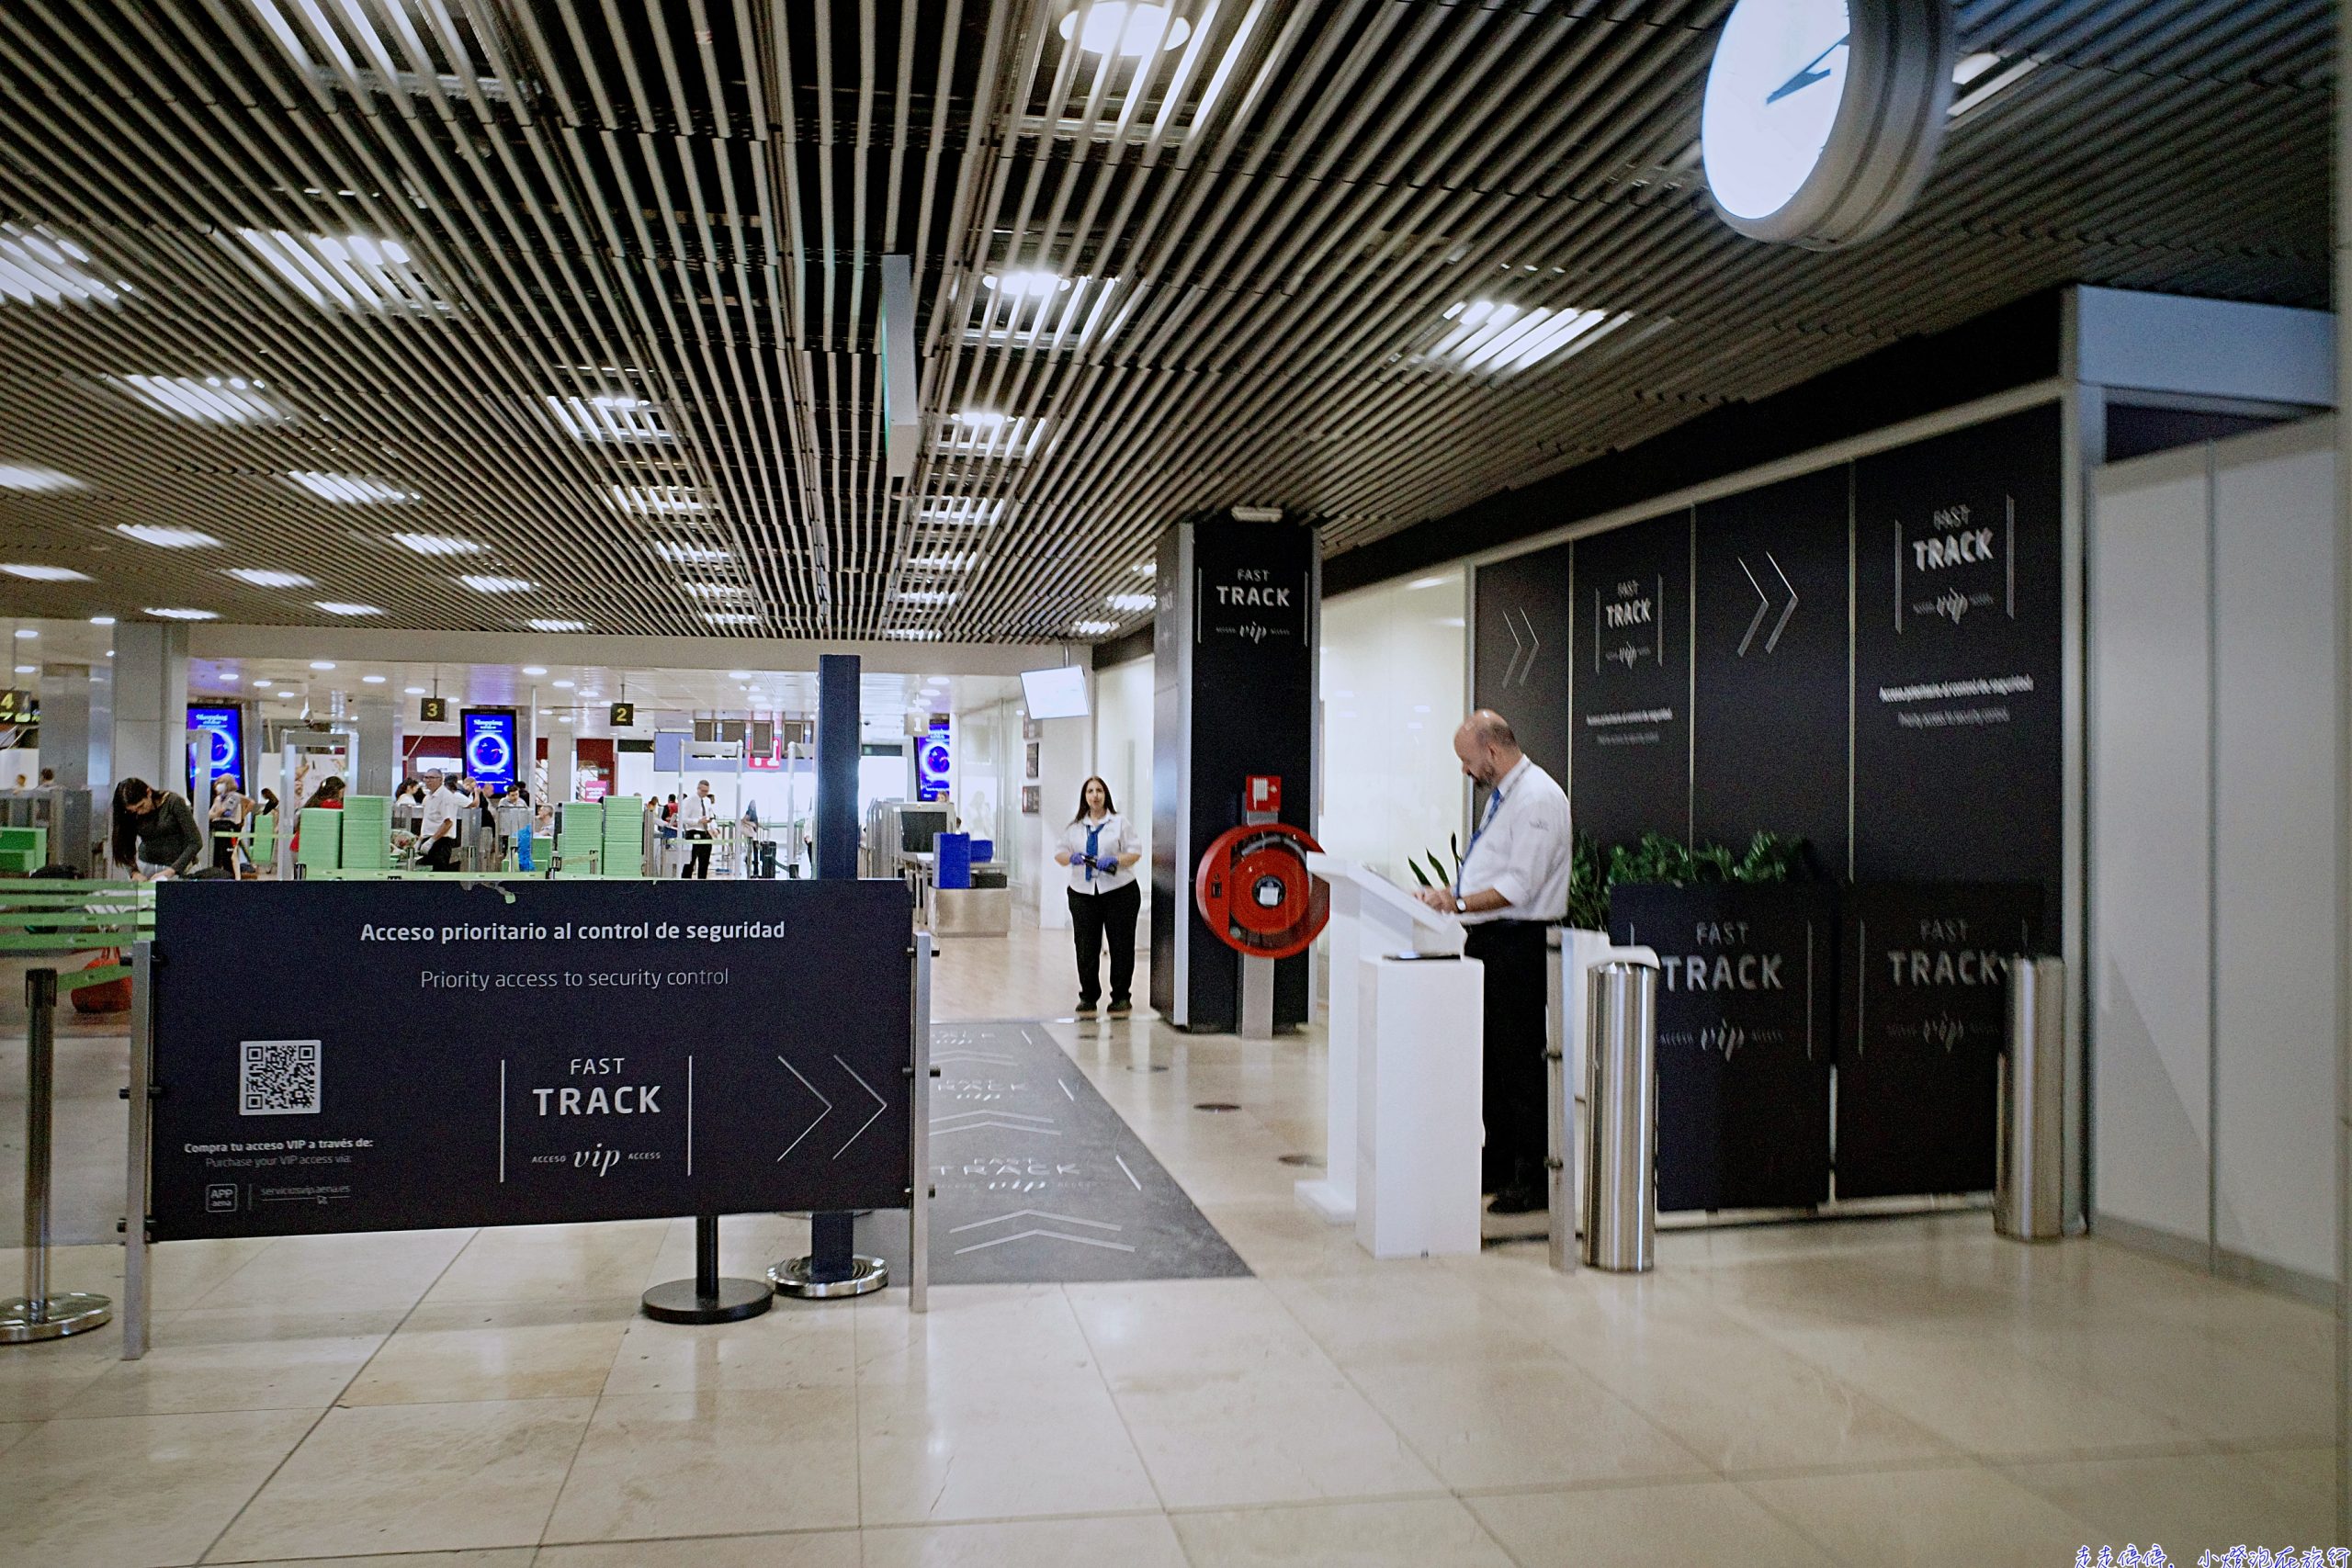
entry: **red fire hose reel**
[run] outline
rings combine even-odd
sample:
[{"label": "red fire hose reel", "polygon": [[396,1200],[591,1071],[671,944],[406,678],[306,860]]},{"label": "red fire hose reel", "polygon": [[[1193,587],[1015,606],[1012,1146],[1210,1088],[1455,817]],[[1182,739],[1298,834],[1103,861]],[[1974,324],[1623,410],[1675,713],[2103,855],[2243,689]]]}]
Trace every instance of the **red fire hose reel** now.
[{"label": "red fire hose reel", "polygon": [[1229,829],[1212,842],[1203,855],[1195,875],[1196,905],[1213,932],[1229,946],[1248,956],[1280,959],[1304,953],[1329,921],[1329,888],[1307,870],[1306,855],[1321,848],[1306,831],[1285,823],[1269,822]]}]

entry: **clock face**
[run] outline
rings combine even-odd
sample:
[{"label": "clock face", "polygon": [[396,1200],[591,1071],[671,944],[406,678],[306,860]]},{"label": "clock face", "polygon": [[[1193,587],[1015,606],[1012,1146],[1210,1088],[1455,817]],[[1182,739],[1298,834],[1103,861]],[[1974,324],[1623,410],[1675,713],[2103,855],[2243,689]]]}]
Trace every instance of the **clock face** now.
[{"label": "clock face", "polygon": [[1713,197],[1734,219],[1763,220],[1787,207],[1820,164],[1849,86],[1850,19],[1847,0],[1738,0],[1724,25],[1709,73],[1702,107],[1702,143],[1705,173]]}]

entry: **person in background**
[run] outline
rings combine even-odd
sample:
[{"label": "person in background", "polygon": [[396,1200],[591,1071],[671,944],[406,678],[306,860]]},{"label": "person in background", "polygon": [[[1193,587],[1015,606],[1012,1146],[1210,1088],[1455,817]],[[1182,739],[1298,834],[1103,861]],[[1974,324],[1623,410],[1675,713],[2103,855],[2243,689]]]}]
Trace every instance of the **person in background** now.
[{"label": "person in background", "polygon": [[300,812],[315,808],[339,810],[343,808],[345,782],[339,776],[331,776],[322,782],[297,813],[290,849],[299,855],[300,843]]},{"label": "person in background", "polygon": [[204,836],[188,800],[174,792],[153,790],[144,780],[134,777],[118,783],[111,799],[110,847],[113,858],[141,880],[160,880],[185,874],[202,862],[205,846]]},{"label": "person in background", "polygon": [[40,787],[48,788],[56,784],[55,768],[45,767],[40,769],[38,781]]},{"label": "person in background", "polygon": [[707,779],[698,781],[695,794],[686,799],[680,810],[679,823],[691,852],[688,863],[682,870],[682,879],[708,879],[713,845],[712,831],[716,817],[715,804]]},{"label": "person in background", "polygon": [[1101,994],[1100,957],[1106,934],[1111,947],[1109,1017],[1129,1016],[1136,947],[1135,937],[1140,897],[1135,868],[1141,856],[1141,841],[1134,827],[1118,813],[1105,780],[1092,776],[1083,783],[1076,815],[1061,835],[1055,859],[1069,872],[1069,903],[1075,942],[1080,989],[1078,1015],[1092,1016]]},{"label": "person in background", "polygon": [[265,788],[260,792],[259,802],[254,815],[274,815],[278,811],[279,801],[273,789]]},{"label": "person in background", "polygon": [[460,845],[461,822],[471,803],[467,792],[447,787],[440,773],[429,771],[424,777],[428,789],[421,811],[417,863],[433,871],[455,870],[454,861]]},{"label": "person in background", "polygon": [[1488,1212],[1502,1214],[1532,1213],[1547,1205],[1546,1025],[1548,954],[1546,929],[1566,916],[1572,854],[1568,802],[1559,784],[1521,750],[1510,724],[1497,712],[1482,709],[1471,715],[1455,733],[1453,747],[1465,776],[1490,792],[1452,887],[1421,889],[1420,900],[1462,920],[1468,929],[1464,954],[1484,964],[1484,1190],[1494,1195]]},{"label": "person in background", "polygon": [[392,826],[397,830],[415,834],[417,817],[422,806],[422,791],[415,778],[403,778],[393,795],[390,811]]},{"label": "person in background", "polygon": [[210,844],[210,863],[214,869],[234,873],[236,866],[236,834],[244,825],[251,805],[239,790],[235,775],[222,774],[214,777],[207,823]]}]

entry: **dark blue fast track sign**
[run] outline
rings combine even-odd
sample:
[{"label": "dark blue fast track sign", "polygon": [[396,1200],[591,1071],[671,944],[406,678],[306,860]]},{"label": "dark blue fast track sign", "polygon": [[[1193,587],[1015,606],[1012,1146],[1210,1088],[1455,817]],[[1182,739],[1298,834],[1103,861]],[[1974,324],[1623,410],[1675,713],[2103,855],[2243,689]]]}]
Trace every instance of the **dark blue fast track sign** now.
[{"label": "dark blue fast track sign", "polygon": [[910,897],[898,881],[701,883],[577,880],[467,885],[455,880],[371,883],[171,883],[158,901],[153,994],[153,1236],[154,1240],[598,1220],[781,1210],[904,1208],[910,1201],[912,976]]}]

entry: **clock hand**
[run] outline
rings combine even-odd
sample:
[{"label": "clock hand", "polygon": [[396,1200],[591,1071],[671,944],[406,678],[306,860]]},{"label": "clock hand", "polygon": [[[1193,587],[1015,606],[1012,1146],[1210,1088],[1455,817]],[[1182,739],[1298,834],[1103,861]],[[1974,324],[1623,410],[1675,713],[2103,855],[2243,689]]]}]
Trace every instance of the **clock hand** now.
[{"label": "clock hand", "polygon": [[1800,69],[1787,81],[1769,95],[1765,100],[1766,104],[1775,103],[1830,75],[1830,71],[1816,69],[1829,55],[1849,43],[1849,35],[1835,41]]}]

